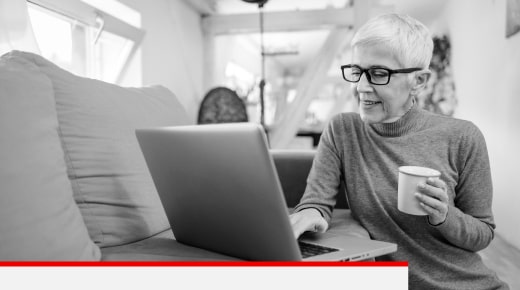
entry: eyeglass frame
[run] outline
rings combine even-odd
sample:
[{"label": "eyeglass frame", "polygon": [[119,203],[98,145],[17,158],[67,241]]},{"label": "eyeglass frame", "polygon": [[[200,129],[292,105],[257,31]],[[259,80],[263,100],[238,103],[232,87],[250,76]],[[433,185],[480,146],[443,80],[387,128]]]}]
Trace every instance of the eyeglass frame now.
[{"label": "eyeglass frame", "polygon": [[[409,73],[421,70],[423,69],[417,67],[411,68],[397,69],[393,70],[385,67],[373,66],[375,67],[366,68],[366,69],[354,64],[350,64],[346,65],[343,65],[340,67],[342,72],[343,79],[348,82],[355,83],[359,82],[363,74],[365,74],[369,83],[375,85],[387,85],[390,81],[392,74],[405,73]],[[372,80],[371,75],[369,71],[375,69],[382,69],[388,72],[388,79],[386,83],[373,83]],[[357,81],[352,81],[347,79],[345,75],[344,70],[346,68],[358,68],[361,72]]]}]

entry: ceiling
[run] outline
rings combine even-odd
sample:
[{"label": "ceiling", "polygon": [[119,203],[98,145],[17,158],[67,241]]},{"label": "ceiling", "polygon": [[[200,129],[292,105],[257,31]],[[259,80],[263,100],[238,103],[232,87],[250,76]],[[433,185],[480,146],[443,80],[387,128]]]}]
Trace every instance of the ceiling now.
[{"label": "ceiling", "polygon": [[[297,1],[293,0],[270,0],[265,3],[263,8],[265,12],[282,11],[308,10],[319,9],[326,9],[343,8],[350,4],[350,0],[301,0]],[[258,12],[258,5],[239,0],[215,0],[215,8],[217,13],[228,14]]]},{"label": "ceiling", "polygon": [[[392,7],[396,12],[409,14],[427,24],[431,23],[441,11],[447,0],[359,0],[357,1],[371,2],[374,7],[379,6]],[[322,9],[336,9],[348,7],[353,5],[355,0],[268,0],[263,7],[264,12],[285,11],[311,10]],[[196,2],[201,2],[206,3],[207,13],[229,14],[248,13],[258,12],[258,5],[241,0],[190,0]]]},{"label": "ceiling", "polygon": [[[263,35],[264,50],[268,53],[270,61],[274,61],[290,69],[299,66],[303,66],[316,56],[330,32],[330,28],[317,27],[310,30],[266,32]],[[364,5],[371,5],[372,14],[383,11],[391,11],[409,14],[428,25],[436,20],[447,0],[362,0]],[[341,9],[353,7],[355,0],[268,0],[263,7],[264,18],[268,13],[309,11],[314,12],[320,10]],[[260,11],[258,4],[247,2],[243,0],[186,0],[186,2],[195,7],[204,16],[224,15],[228,16],[239,15],[249,15],[256,18]],[[242,35],[246,41],[250,41],[253,46],[260,47],[260,34],[256,32]]]},{"label": "ceiling", "polygon": [[[265,32],[263,36],[264,50],[269,61],[275,62],[291,70],[299,70],[312,58],[316,55],[330,32],[330,28],[325,29],[318,27],[311,30],[293,31]],[[269,0],[262,8],[264,15],[273,12],[306,11],[312,10],[335,9],[345,8],[350,6],[350,0],[302,0],[298,1],[292,0]],[[212,14],[224,14],[228,15],[245,14],[259,14],[259,9],[258,4],[250,3],[239,0],[216,0],[212,3],[214,11]],[[260,33],[252,33],[241,35],[256,47],[260,47]]]}]

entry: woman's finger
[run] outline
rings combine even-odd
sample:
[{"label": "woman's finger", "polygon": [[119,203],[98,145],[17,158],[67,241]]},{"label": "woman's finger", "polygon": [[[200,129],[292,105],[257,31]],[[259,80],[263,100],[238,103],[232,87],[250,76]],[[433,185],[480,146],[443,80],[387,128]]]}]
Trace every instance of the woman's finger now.
[{"label": "woman's finger", "polygon": [[418,188],[421,193],[426,194],[443,202],[447,203],[448,201],[448,197],[445,184],[443,181],[439,181],[438,179],[434,179],[432,182],[429,178],[426,183],[419,184]]}]

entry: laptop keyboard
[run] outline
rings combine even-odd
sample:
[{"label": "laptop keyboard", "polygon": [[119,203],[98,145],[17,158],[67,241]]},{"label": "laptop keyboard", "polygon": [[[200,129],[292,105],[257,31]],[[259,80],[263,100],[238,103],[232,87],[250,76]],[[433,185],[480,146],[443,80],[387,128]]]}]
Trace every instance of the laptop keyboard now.
[{"label": "laptop keyboard", "polygon": [[315,256],[320,254],[324,254],[337,251],[339,250],[337,249],[308,243],[300,241],[298,241],[299,246],[302,257],[303,258],[305,258]]}]

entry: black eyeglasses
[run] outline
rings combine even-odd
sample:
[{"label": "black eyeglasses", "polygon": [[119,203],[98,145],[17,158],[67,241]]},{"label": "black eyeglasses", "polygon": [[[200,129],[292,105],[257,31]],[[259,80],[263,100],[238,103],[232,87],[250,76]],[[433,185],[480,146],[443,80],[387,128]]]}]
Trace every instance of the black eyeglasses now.
[{"label": "black eyeglasses", "polygon": [[359,66],[350,64],[341,66],[342,73],[344,80],[355,83],[358,82],[363,74],[364,73],[366,74],[368,82],[375,85],[385,85],[389,83],[392,74],[401,73],[410,73],[416,71],[421,70],[421,68],[409,68],[393,70],[381,67],[372,67],[365,69]]}]

